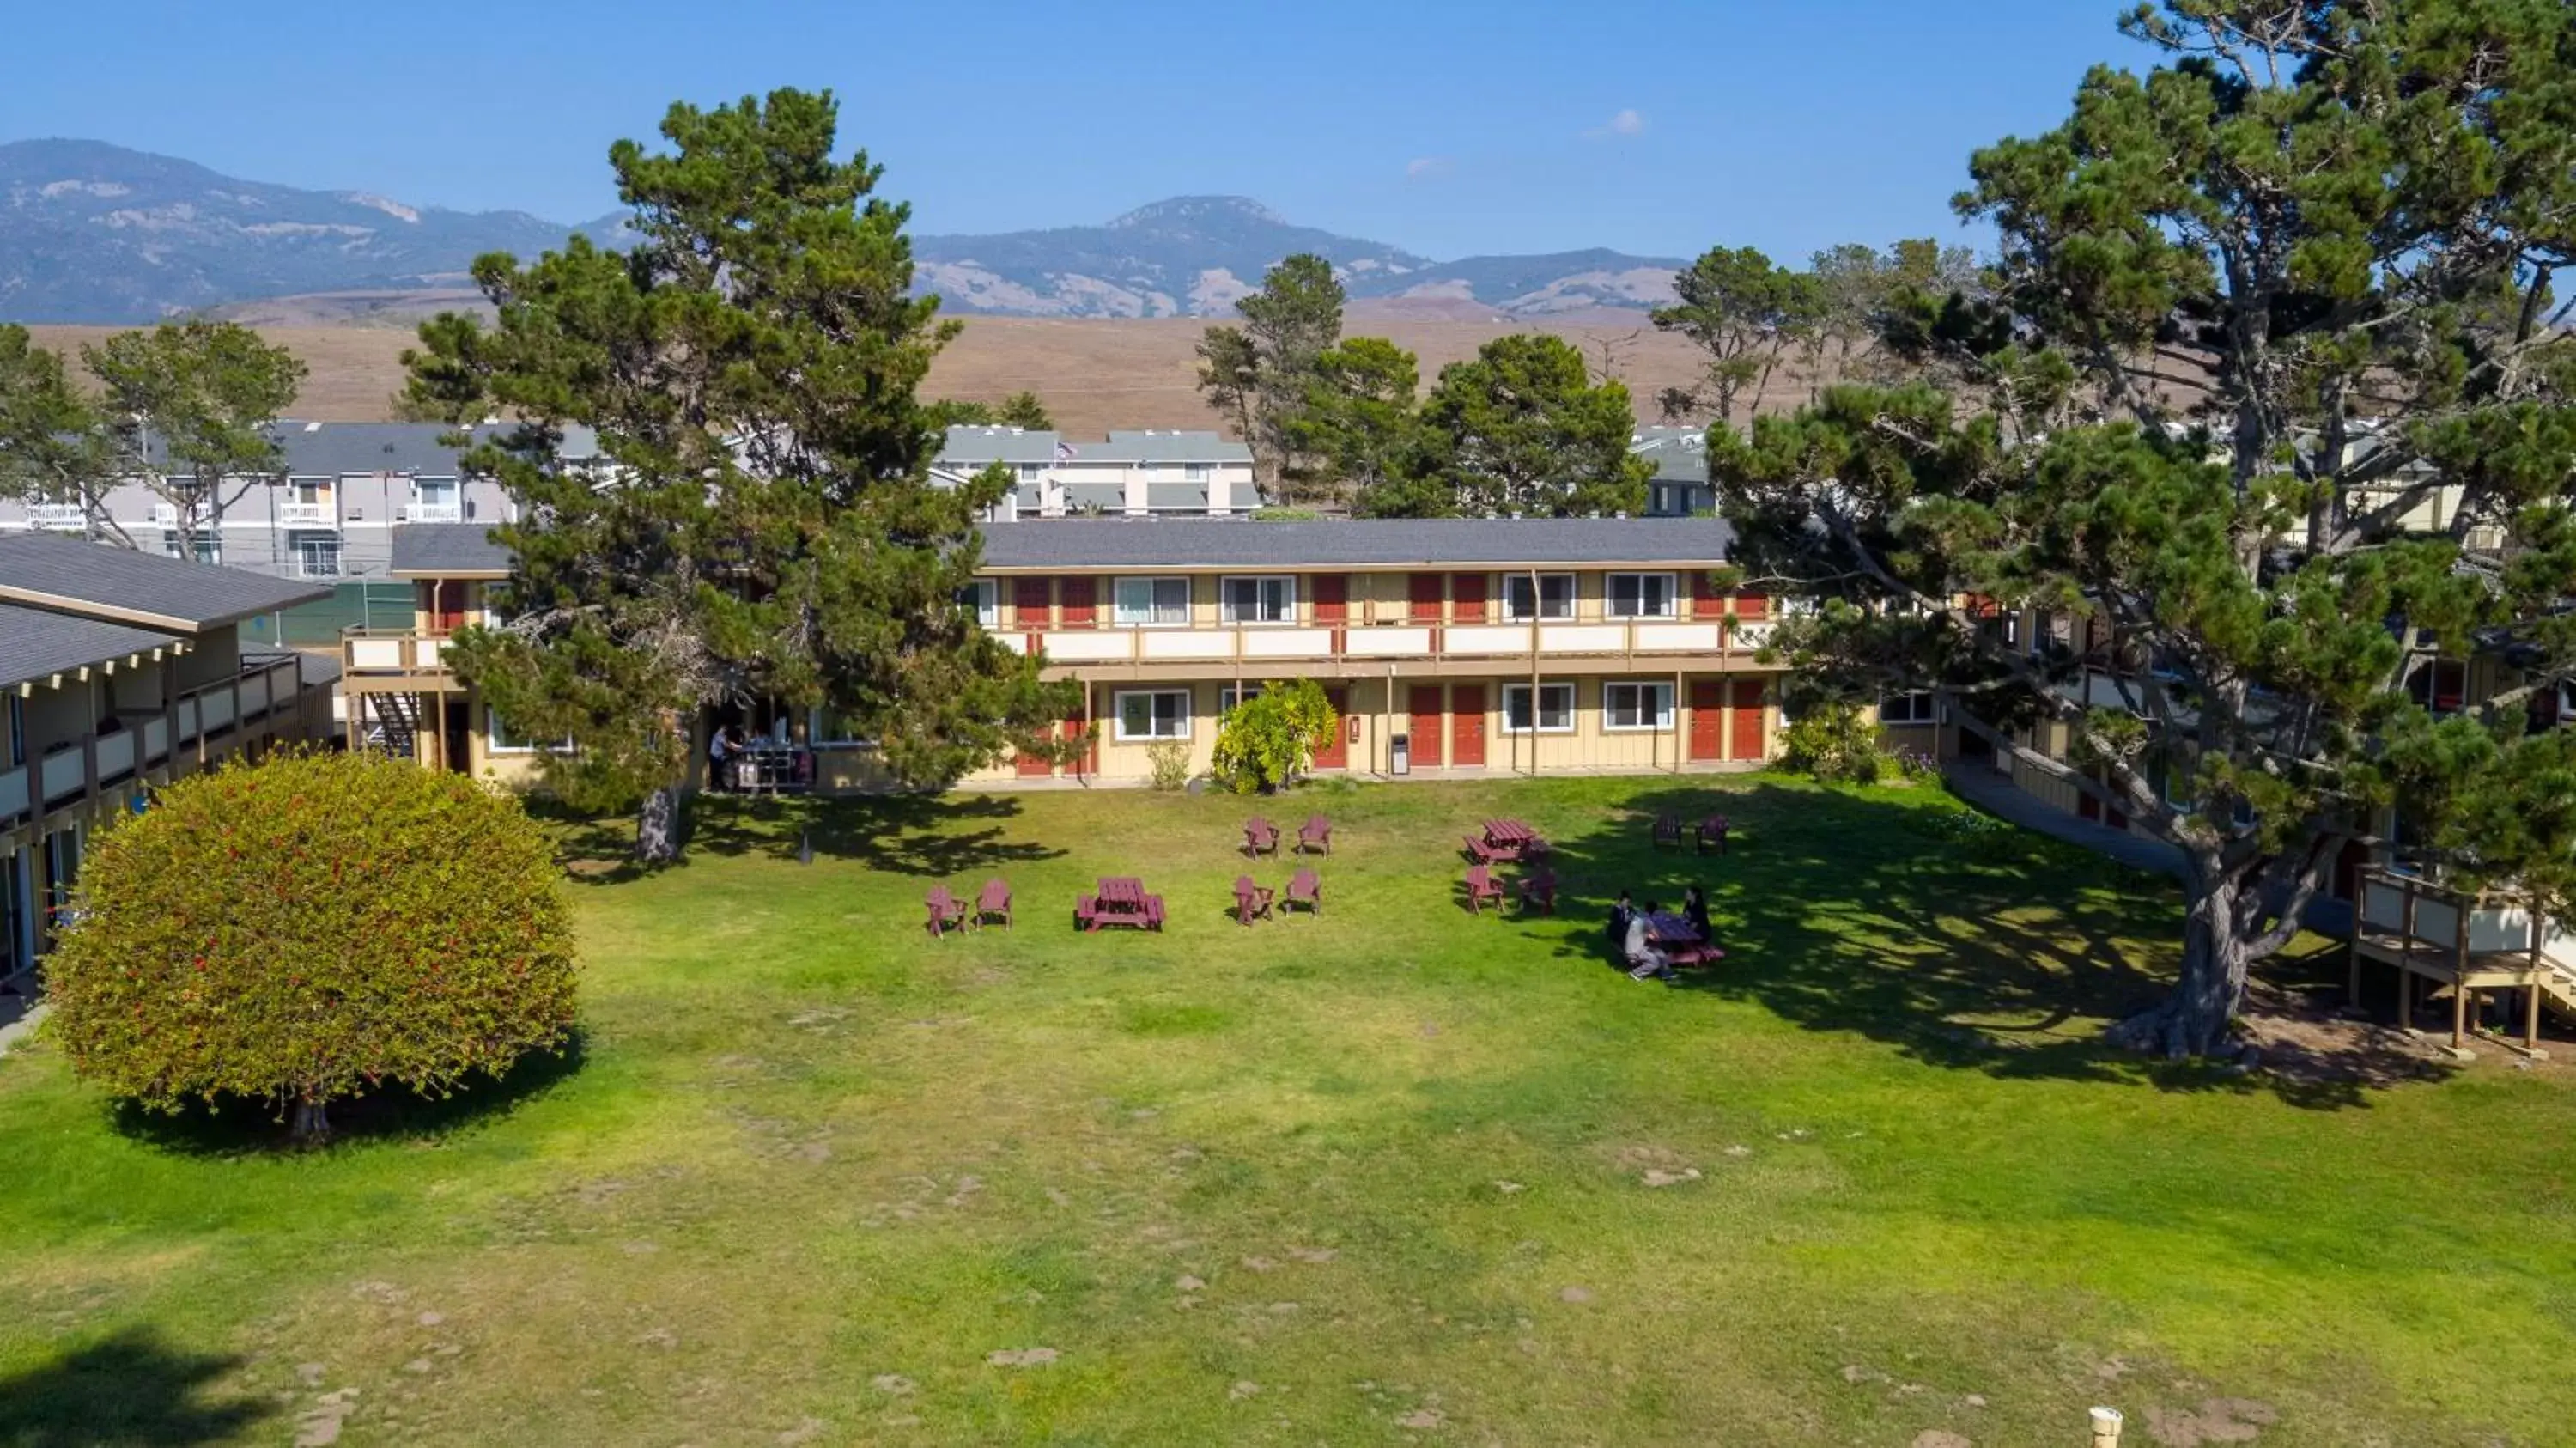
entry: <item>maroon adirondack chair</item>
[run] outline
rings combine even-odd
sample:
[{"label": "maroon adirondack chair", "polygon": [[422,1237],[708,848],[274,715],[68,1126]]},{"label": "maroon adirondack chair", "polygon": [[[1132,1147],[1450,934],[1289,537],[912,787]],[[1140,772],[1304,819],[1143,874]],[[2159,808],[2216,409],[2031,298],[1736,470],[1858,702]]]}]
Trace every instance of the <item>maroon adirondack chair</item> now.
[{"label": "maroon adirondack chair", "polygon": [[1272,915],[1274,893],[1270,888],[1258,886],[1248,875],[1238,877],[1234,887],[1237,923],[1249,926],[1257,919]]},{"label": "maroon adirondack chair", "polygon": [[1684,844],[1683,826],[1679,817],[1669,814],[1657,816],[1653,826],[1653,843],[1658,848],[1668,847],[1678,849]]},{"label": "maroon adirondack chair", "polygon": [[998,877],[987,881],[982,888],[974,907],[973,922],[979,926],[989,919],[998,917],[1007,930],[1012,927],[1012,894],[1006,882]]},{"label": "maroon adirondack chair", "polygon": [[1245,825],[1244,830],[1247,854],[1256,857],[1264,853],[1276,856],[1280,846],[1280,834],[1277,828],[1265,819],[1256,817]]},{"label": "maroon adirondack chair", "polygon": [[931,887],[924,898],[927,914],[926,927],[934,936],[943,938],[949,930],[963,928],[968,918],[967,906],[954,898],[945,885]]},{"label": "maroon adirondack chair", "polygon": [[1518,885],[1521,910],[1526,913],[1534,909],[1543,914],[1552,915],[1556,913],[1557,880],[1552,871],[1541,869],[1522,877]]},{"label": "maroon adirondack chair", "polygon": [[1321,886],[1319,876],[1310,868],[1301,868],[1290,881],[1284,902],[1286,906],[1302,907],[1315,914],[1321,914]]},{"label": "maroon adirondack chair", "polygon": [[1480,913],[1484,905],[1489,902],[1499,907],[1505,902],[1504,889],[1492,879],[1489,864],[1478,863],[1469,867],[1466,876],[1467,903],[1471,913]]},{"label": "maroon adirondack chair", "polygon": [[1300,853],[1317,852],[1329,855],[1331,851],[1331,826],[1325,816],[1318,814],[1311,817],[1299,830],[1297,848]]},{"label": "maroon adirondack chair", "polygon": [[1465,852],[1478,869],[1483,869],[1503,856],[1476,836],[1462,836]]}]

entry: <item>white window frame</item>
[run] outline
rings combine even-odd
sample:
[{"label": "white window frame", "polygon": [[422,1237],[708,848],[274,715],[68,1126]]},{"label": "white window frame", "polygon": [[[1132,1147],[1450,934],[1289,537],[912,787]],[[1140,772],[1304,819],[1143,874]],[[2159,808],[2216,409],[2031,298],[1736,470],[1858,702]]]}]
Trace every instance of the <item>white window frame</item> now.
[{"label": "white window frame", "polygon": [[[1182,689],[1125,690],[1113,692],[1112,710],[1116,723],[1115,739],[1122,743],[1150,743],[1173,739],[1189,740],[1193,734],[1191,690]],[[1132,698],[1148,699],[1175,698],[1181,701],[1172,733],[1153,732],[1151,727],[1163,723],[1156,708],[1151,702],[1145,707],[1149,733],[1130,733],[1128,726],[1127,700]]]},{"label": "white window frame", "polygon": [[[1221,577],[1218,591],[1220,622],[1229,626],[1294,626],[1298,620],[1296,574],[1266,574],[1262,575],[1226,575]],[[1276,618],[1238,616],[1233,590],[1239,584],[1253,585],[1255,615],[1265,610],[1269,601],[1266,596],[1276,587],[1280,595],[1281,615]]]},{"label": "white window frame", "polygon": [[999,628],[999,579],[979,578],[970,582],[969,591],[975,616],[980,626],[988,630]]},{"label": "white window frame", "polygon": [[[1539,621],[1570,621],[1576,616],[1577,596],[1576,575],[1570,572],[1541,573],[1537,577],[1537,616]],[[1530,586],[1532,580],[1530,574],[1506,572],[1502,575],[1503,619],[1508,622],[1529,622],[1532,615],[1522,606],[1527,598],[1517,590]],[[1562,584],[1562,598],[1553,600],[1549,597],[1551,586]]]},{"label": "white window frame", "polygon": [[[1669,572],[1616,572],[1605,575],[1604,586],[1605,617],[1616,620],[1668,620],[1678,617],[1677,575]],[[1617,597],[1621,580],[1636,580],[1639,609],[1623,612]],[[1661,611],[1646,611],[1643,607],[1650,590],[1646,580],[1660,580],[1663,597]]]},{"label": "white window frame", "polygon": [[1218,697],[1218,713],[1221,718],[1241,704],[1262,695],[1269,687],[1264,681],[1243,684],[1240,689],[1233,685],[1220,686]]},{"label": "white window frame", "polygon": [[485,736],[487,752],[494,755],[525,756],[541,753],[568,754],[574,751],[569,737],[550,746],[531,744],[504,744],[501,724],[496,711],[486,705]]},{"label": "white window frame", "polygon": [[[300,529],[288,534],[288,545],[294,560],[295,577],[309,579],[342,577],[343,540],[337,531],[316,529],[309,530]],[[324,556],[328,559],[328,569],[318,569],[313,566],[313,559]]]},{"label": "white window frame", "polygon": [[1936,725],[1940,722],[1937,696],[1930,689],[1891,694],[1882,694],[1878,704],[1878,720],[1882,725],[1907,727]]},{"label": "white window frame", "polygon": [[[1603,684],[1602,716],[1604,732],[1670,732],[1674,726],[1673,685],[1668,681],[1608,681]],[[1623,693],[1628,699],[1626,711],[1638,722],[1621,723],[1616,721],[1621,706],[1616,702]],[[1641,695],[1651,708],[1639,708]]]},{"label": "white window frame", "polygon": [[[1528,734],[1572,734],[1575,729],[1575,685],[1570,682],[1543,682],[1538,685],[1538,707],[1533,718],[1537,729],[1515,727],[1513,701],[1516,697],[1527,703],[1532,686],[1526,683],[1504,685],[1501,691],[1501,732],[1507,735]],[[1552,724],[1547,721],[1552,711],[1558,714],[1559,722]],[[1553,711],[1550,706],[1554,700],[1562,700]]]},{"label": "white window frame", "polygon": [[1211,480],[1212,469],[1210,464],[1203,462],[1183,463],[1183,477],[1186,482],[1206,482]]},{"label": "white window frame", "polygon": [[[1136,628],[1188,627],[1192,610],[1190,581],[1186,575],[1122,575],[1111,578],[1110,599],[1111,626],[1115,627]],[[1147,606],[1143,618],[1130,617],[1124,593],[1130,584],[1141,584],[1147,587]],[[1165,585],[1178,585],[1181,602],[1177,617],[1163,617],[1161,598]]]},{"label": "white window frame", "polygon": [[200,524],[193,538],[194,549],[189,546],[192,541],[175,528],[164,530],[164,552],[171,558],[210,564],[221,564],[223,552],[221,534],[212,522]]}]

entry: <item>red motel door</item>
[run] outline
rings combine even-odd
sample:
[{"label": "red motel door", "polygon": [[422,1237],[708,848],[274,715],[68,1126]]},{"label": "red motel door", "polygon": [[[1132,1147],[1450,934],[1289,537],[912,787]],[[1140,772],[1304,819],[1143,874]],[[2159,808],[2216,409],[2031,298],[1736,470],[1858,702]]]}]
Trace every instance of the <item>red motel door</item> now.
[{"label": "red motel door", "polygon": [[1437,573],[1413,573],[1409,579],[1409,619],[1414,622],[1439,622],[1443,615],[1444,575]]},{"label": "red motel door", "polygon": [[1016,774],[1020,777],[1048,777],[1053,771],[1053,766],[1043,755],[1023,754],[1016,759]]},{"label": "red motel door", "polygon": [[[1066,770],[1076,777],[1084,777],[1097,772],[1099,746],[1096,737]],[[1088,728],[1088,717],[1085,709],[1078,708],[1059,724],[1060,737],[1068,741],[1080,739]]]},{"label": "red motel door", "polygon": [[1051,585],[1049,579],[1024,577],[1014,580],[1013,597],[1017,627],[1030,632],[1042,632],[1051,626]]},{"label": "red motel door", "polygon": [[1452,746],[1450,763],[1456,767],[1480,767],[1485,763],[1486,721],[1484,688],[1480,685],[1452,685]]},{"label": "red motel door", "polygon": [[1316,752],[1313,763],[1316,769],[1346,769],[1348,765],[1350,721],[1346,717],[1348,690],[1344,688],[1329,688],[1325,692],[1335,714],[1335,721],[1326,742]]},{"label": "red motel door", "polygon": [[1320,574],[1312,577],[1311,584],[1314,606],[1314,621],[1317,626],[1342,626],[1348,619],[1348,576],[1343,574]]},{"label": "red motel door", "polygon": [[1443,692],[1439,685],[1414,685],[1409,690],[1410,732],[1413,764],[1436,767],[1443,763]]},{"label": "red motel door", "polygon": [[1061,581],[1061,626],[1066,629],[1088,629],[1095,626],[1095,580],[1088,576],[1066,576]]},{"label": "red motel door", "polygon": [[1480,623],[1486,620],[1488,585],[1487,577],[1480,573],[1461,573],[1452,576],[1451,585],[1454,617],[1458,623]]},{"label": "red motel door", "polygon": [[1733,713],[1730,757],[1739,760],[1757,760],[1762,757],[1764,740],[1763,683],[1758,680],[1737,680],[1732,685]]},{"label": "red motel door", "polygon": [[1694,680],[1690,686],[1689,758],[1693,761],[1720,761],[1726,759],[1723,714],[1724,684],[1722,680]]}]

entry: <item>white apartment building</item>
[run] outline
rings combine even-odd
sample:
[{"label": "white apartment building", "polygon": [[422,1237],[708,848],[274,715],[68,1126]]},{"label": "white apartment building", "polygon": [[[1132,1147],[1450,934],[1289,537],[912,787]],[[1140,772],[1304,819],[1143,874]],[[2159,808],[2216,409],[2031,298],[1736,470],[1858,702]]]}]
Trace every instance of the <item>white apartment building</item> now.
[{"label": "white apartment building", "polygon": [[1112,430],[1104,442],[1073,441],[1056,432],[1003,426],[953,426],[933,467],[933,478],[957,486],[997,462],[1012,467],[1017,479],[1013,492],[990,512],[986,521],[1094,515],[1209,517],[1249,513],[1261,505],[1247,445],[1222,439],[1213,431],[1165,430]]}]

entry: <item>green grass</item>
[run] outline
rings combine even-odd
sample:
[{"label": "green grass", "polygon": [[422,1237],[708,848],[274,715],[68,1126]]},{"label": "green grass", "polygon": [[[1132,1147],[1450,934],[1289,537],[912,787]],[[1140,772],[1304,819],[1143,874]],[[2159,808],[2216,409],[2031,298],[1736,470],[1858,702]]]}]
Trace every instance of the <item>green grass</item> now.
[{"label": "green grass", "polygon": [[[582,1053],[456,1103],[358,1111],[342,1146],[307,1156],[265,1150],[265,1121],[122,1119],[39,1044],[0,1066],[0,1444],[278,1442],[336,1412],[343,1443],[1907,1443],[1936,1428],[1988,1445],[2078,1444],[2088,1404],[2168,1415],[2254,1399],[2264,1446],[2562,1442],[2576,1326],[2569,1150],[2576,1100],[2562,1072],[2493,1065],[2382,1091],[2159,1067],[2094,1048],[2102,1019],[2153,998],[2172,958],[2176,903],[2165,887],[2020,835],[1959,840],[1928,824],[1951,805],[1928,787],[1837,794],[1766,778],[1327,788],[1265,807],[1286,823],[1323,808],[1338,825],[1323,916],[1239,930],[1224,917],[1236,873],[1282,884],[1290,866],[1234,857],[1243,801],[1120,793],[899,801],[818,812],[813,866],[795,863],[796,817],[716,813],[687,866],[642,879],[585,867],[574,892],[587,963]],[[1638,984],[1606,965],[1598,922],[1620,885],[1669,900],[1703,879],[1735,957],[1686,987]],[[1558,921],[1466,917],[1455,905],[1457,835],[1499,812],[1526,815],[1561,844],[1567,913]],[[918,927],[927,880],[968,887],[997,872],[1017,887],[1019,928],[935,944]],[[1139,873],[1171,902],[1166,935],[1075,936],[1075,891],[1102,872]],[[1745,843],[1726,860],[1652,854],[1634,809],[1707,808],[1720,793]],[[995,1366],[990,1354],[1044,1348],[1052,1363]]]}]

